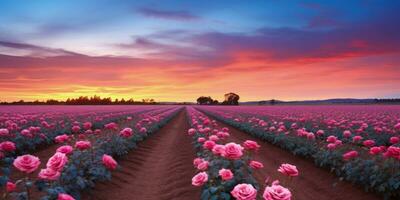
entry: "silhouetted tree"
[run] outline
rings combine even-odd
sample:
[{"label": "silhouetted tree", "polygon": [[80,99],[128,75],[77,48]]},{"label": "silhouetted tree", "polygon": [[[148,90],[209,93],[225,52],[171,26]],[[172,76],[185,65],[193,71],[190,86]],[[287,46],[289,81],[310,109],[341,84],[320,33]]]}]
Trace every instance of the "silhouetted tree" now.
[{"label": "silhouetted tree", "polygon": [[204,96],[202,96],[197,99],[197,104],[204,105],[210,105],[214,103],[214,101],[210,96],[206,97]]},{"label": "silhouetted tree", "polygon": [[228,105],[238,105],[238,102],[240,98],[239,95],[236,94],[232,92],[225,94],[224,97],[225,99],[223,103],[221,104]]}]

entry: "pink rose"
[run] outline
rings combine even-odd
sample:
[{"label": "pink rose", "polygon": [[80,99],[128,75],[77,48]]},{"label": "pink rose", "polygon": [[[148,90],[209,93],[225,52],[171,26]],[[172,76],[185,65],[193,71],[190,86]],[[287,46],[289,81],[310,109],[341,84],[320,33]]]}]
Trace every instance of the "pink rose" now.
[{"label": "pink rose", "polygon": [[283,174],[291,177],[298,176],[299,173],[296,166],[289,164],[283,164],[279,167],[278,171]]},{"label": "pink rose", "polygon": [[263,195],[264,200],[290,200],[292,195],[291,196],[291,192],[286,188],[280,185],[273,184],[272,186],[268,186],[266,187],[264,192]]},{"label": "pink rose", "polygon": [[315,133],[319,136],[325,135],[324,134],[324,130],[319,130]]},{"label": "pink rose", "polygon": [[9,130],[5,128],[1,128],[0,131],[0,136],[3,136],[4,137],[9,135]]},{"label": "pink rose", "polygon": [[133,132],[131,128],[125,128],[121,131],[120,132],[120,136],[123,137],[128,138],[132,136],[133,134]]},{"label": "pink rose", "polygon": [[78,126],[74,126],[71,128],[73,133],[78,133],[79,132],[81,128]]},{"label": "pink rose", "polygon": [[230,169],[226,169],[222,168],[224,169],[219,170],[219,176],[220,176],[222,180],[226,181],[231,179],[233,178],[233,174],[231,170]]},{"label": "pink rose", "polygon": [[193,161],[193,165],[197,168],[198,165],[204,161],[202,158],[195,158]]},{"label": "pink rose", "polygon": [[140,133],[144,134],[147,133],[147,129],[144,127],[143,126],[140,130]]},{"label": "pink rose", "polygon": [[390,140],[391,145],[392,144],[396,144],[399,143],[400,139],[399,137],[391,137]]},{"label": "pink rose", "polygon": [[336,144],[332,143],[329,143],[327,146],[327,147],[329,150],[333,150],[337,147]]},{"label": "pink rose", "polygon": [[69,136],[65,134],[61,135],[55,137],[55,142],[58,143],[63,143],[68,141],[69,140]]},{"label": "pink rose", "polygon": [[19,156],[14,160],[13,165],[19,170],[26,173],[31,173],[36,170],[39,166],[41,162],[40,162],[39,158],[28,154],[27,155]]},{"label": "pink rose", "polygon": [[264,166],[261,162],[255,161],[250,161],[249,166],[254,169],[260,169],[264,167]]},{"label": "pink rose", "polygon": [[8,181],[6,185],[6,190],[8,193],[13,192],[16,190],[16,184],[12,183],[13,182]]},{"label": "pink rose", "polygon": [[194,135],[196,131],[194,128],[192,128],[188,130],[188,135]]},{"label": "pink rose", "polygon": [[349,159],[356,158],[358,156],[358,152],[353,150],[354,151],[350,151],[344,154],[343,155],[343,159],[346,161],[351,160]]},{"label": "pink rose", "polygon": [[45,168],[47,169],[42,169],[39,173],[38,177],[41,179],[53,181],[58,179],[60,176],[61,175],[59,171],[54,170],[50,168]]},{"label": "pink rose", "polygon": [[349,130],[345,130],[343,133],[343,137],[347,138],[351,137],[351,132]]},{"label": "pink rose", "polygon": [[215,145],[216,145],[214,141],[210,140],[208,140],[204,142],[203,147],[204,148],[210,150],[212,150]]},{"label": "pink rose", "polygon": [[83,128],[86,130],[87,130],[91,129],[92,125],[92,123],[90,122],[86,122],[83,124]]},{"label": "pink rose", "polygon": [[255,200],[257,195],[257,190],[250,184],[246,184],[242,183],[244,184],[239,184],[235,186],[233,190],[231,191],[231,195],[237,200]]},{"label": "pink rose", "polygon": [[243,147],[248,150],[252,150],[257,151],[260,147],[259,143],[258,145],[257,142],[251,140],[247,140],[243,143]]},{"label": "pink rose", "polygon": [[335,143],[337,139],[337,137],[331,135],[331,136],[328,137],[326,141],[329,143]]},{"label": "pink rose", "polygon": [[58,194],[58,199],[56,200],[75,200],[73,197],[67,194],[61,193]]},{"label": "pink rose", "polygon": [[200,137],[196,140],[200,143],[202,143],[207,140],[203,137]]},{"label": "pink rose", "polygon": [[363,145],[367,147],[371,147],[375,145],[375,141],[373,140],[365,140],[363,143]]},{"label": "pink rose", "polygon": [[208,181],[208,174],[205,172],[201,172],[197,174],[192,178],[192,185],[197,186],[201,186]]},{"label": "pink rose", "polygon": [[4,141],[6,142],[1,142],[0,145],[0,150],[6,152],[12,152],[16,150],[16,147],[14,143],[9,141]]},{"label": "pink rose", "polygon": [[241,145],[234,143],[227,143],[229,144],[225,144],[224,149],[225,149],[222,155],[224,157],[228,159],[230,159],[235,160],[240,159],[243,154],[242,149],[243,151],[243,147]]},{"label": "pink rose", "polygon": [[75,143],[75,147],[80,150],[82,151],[87,149],[91,147],[91,143],[88,141],[78,141]]},{"label": "pink rose", "polygon": [[390,148],[389,146],[384,154],[384,156],[388,158],[389,157],[390,157],[400,160],[400,147],[390,146]]},{"label": "pink rose", "polygon": [[362,140],[364,138],[361,136],[357,136],[359,135],[353,137],[353,142],[356,143]]},{"label": "pink rose", "polygon": [[61,147],[57,148],[56,152],[62,153],[68,155],[72,153],[73,151],[73,147],[68,145],[63,145],[65,146],[59,146]]},{"label": "pink rose", "polygon": [[382,153],[382,149],[379,147],[372,147],[369,152],[371,155],[376,155],[380,153],[381,151]]},{"label": "pink rose", "polygon": [[200,163],[197,165],[197,167],[198,169],[204,171],[208,169],[209,163],[208,161],[204,161]]},{"label": "pink rose", "polygon": [[103,165],[108,169],[111,170],[115,170],[118,164],[117,163],[111,156],[104,154],[102,158]]},{"label": "pink rose", "polygon": [[62,171],[65,165],[68,161],[68,157],[63,153],[57,152],[50,158],[49,157],[48,163],[47,161],[46,167],[55,171],[59,171],[58,172]]},{"label": "pink rose", "polygon": [[225,146],[223,145],[217,144],[213,147],[212,151],[214,155],[218,155],[221,156],[225,150]]}]

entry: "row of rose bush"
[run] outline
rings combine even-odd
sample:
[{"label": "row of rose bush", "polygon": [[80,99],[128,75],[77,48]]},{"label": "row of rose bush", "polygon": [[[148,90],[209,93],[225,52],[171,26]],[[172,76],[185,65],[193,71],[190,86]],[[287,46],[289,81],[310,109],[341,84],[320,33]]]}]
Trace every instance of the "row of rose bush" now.
[{"label": "row of rose bush", "polygon": [[[387,146],[376,146],[374,141],[370,140],[366,140],[360,144],[356,143],[349,144],[357,135],[350,139],[351,135],[346,130],[341,133],[341,137],[338,137],[337,129],[333,128],[336,132],[332,132],[328,130],[314,129],[299,126],[300,122],[293,126],[293,121],[277,120],[272,120],[266,117],[265,118],[247,113],[243,113],[239,112],[235,109],[229,107],[220,109],[210,108],[198,108],[203,112],[254,136],[276,145],[293,153],[302,156],[314,159],[315,164],[321,167],[328,168],[343,180],[346,180],[364,186],[365,190],[370,191],[374,191],[383,195],[385,199],[392,198],[400,198],[400,149],[398,141],[393,141]],[[258,123],[254,124],[254,116],[257,116],[258,121],[262,120],[262,124]],[[390,135],[395,138],[397,133],[393,131]],[[271,129],[271,127],[280,127],[277,129]],[[302,123],[307,124],[304,120]]]},{"label": "row of rose bush", "polygon": [[117,169],[117,163],[113,157],[120,157],[128,153],[128,151],[134,149],[137,143],[147,138],[150,134],[154,133],[164,125],[179,112],[180,107],[169,107],[150,111],[134,117],[121,125],[126,128],[120,129],[117,123],[110,123],[105,125],[106,132],[98,133],[88,133],[85,131],[74,136],[63,135],[56,137],[56,141],[63,144],[49,160],[46,165],[46,169],[41,169],[36,178],[32,178],[33,173],[37,171],[41,161],[37,157],[30,155],[25,155],[17,157],[13,162],[13,166],[20,171],[27,174],[25,178],[8,182],[5,197],[20,199],[32,199],[31,191],[34,184],[40,192],[41,190],[41,199],[51,200],[56,199],[63,200],[80,199],[80,192],[85,189],[90,189],[99,181],[111,180],[111,171]]},{"label": "row of rose bush", "polygon": [[[228,137],[230,136],[228,128],[218,128],[216,123],[192,107],[187,107],[187,113],[190,124],[192,128],[188,130],[188,135],[192,137],[197,156],[194,160],[193,163],[198,172],[192,179],[192,185],[197,186],[202,186],[201,199],[206,200],[210,199],[215,200],[222,199],[253,200],[257,198],[262,198],[268,200],[290,200],[292,196],[291,192],[286,188],[280,185],[277,180],[268,185],[268,181],[259,185],[252,174],[254,170],[259,170],[264,167],[262,163],[253,159],[253,154],[257,152],[259,146],[256,142],[249,140],[244,141],[242,145],[231,142],[227,142]],[[284,174],[290,176],[297,176],[298,172],[295,166],[284,164],[279,171]],[[263,195],[258,192],[263,186],[264,190]]]},{"label": "row of rose bush", "polygon": [[[73,133],[84,132],[87,134],[101,132],[102,127],[112,122],[120,122],[149,111],[154,110],[155,109],[150,107],[142,108],[138,108],[127,111],[122,111],[107,113],[100,112],[80,113],[70,113],[66,116],[58,117],[54,115],[38,114],[25,118],[19,114],[17,118],[10,116],[7,118],[3,117],[7,123],[3,123],[4,127],[0,128],[0,165],[1,169],[0,176],[0,186],[4,186],[11,172],[11,165],[14,158],[19,155],[35,152],[38,147],[45,148],[55,142],[55,138],[60,135],[66,134],[68,135]],[[11,120],[21,123],[11,127],[6,124],[12,124]],[[39,122],[44,126],[37,125]],[[83,123],[76,121],[80,119]],[[58,112],[55,114],[64,114]],[[52,116],[48,118],[44,116]]]}]

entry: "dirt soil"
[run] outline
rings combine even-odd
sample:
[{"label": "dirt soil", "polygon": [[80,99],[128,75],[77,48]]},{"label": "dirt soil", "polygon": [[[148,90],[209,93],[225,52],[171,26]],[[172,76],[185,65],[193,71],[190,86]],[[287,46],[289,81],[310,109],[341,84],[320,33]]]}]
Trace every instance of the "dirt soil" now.
[{"label": "dirt soil", "polygon": [[[230,136],[228,140],[237,143],[241,143],[247,140],[251,140],[255,141],[261,146],[258,152],[253,156],[254,160],[262,162],[264,164],[264,168],[255,171],[254,176],[261,185],[265,180],[269,176],[271,181],[279,179],[282,185],[289,188],[293,195],[293,200],[371,200],[384,199],[374,193],[366,192],[360,187],[345,181],[340,181],[338,177],[331,173],[326,169],[320,168],[315,165],[312,160],[307,159],[294,155],[289,152],[239,130],[222,122],[217,120],[218,127],[228,127],[229,129]],[[299,171],[299,176],[291,179],[281,174],[277,170],[282,163],[288,163],[296,166]],[[212,116],[207,116],[211,119],[215,119]]]},{"label": "dirt soil", "polygon": [[92,191],[84,193],[82,199],[87,200],[131,200],[135,199],[140,200],[192,200],[199,199],[200,195],[200,188],[191,185],[191,179],[195,172],[192,162],[195,155],[191,142],[191,138],[186,135],[187,130],[189,127],[186,116],[186,112],[182,111],[159,131],[139,144],[137,149],[136,149],[118,161],[122,169],[113,172],[111,181],[97,183],[95,187]]}]

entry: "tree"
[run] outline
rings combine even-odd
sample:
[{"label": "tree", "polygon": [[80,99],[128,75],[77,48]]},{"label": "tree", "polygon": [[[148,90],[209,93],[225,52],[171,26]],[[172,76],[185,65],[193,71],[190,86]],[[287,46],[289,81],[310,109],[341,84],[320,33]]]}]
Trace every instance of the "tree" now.
[{"label": "tree", "polygon": [[239,95],[236,94],[232,92],[225,94],[224,97],[225,99],[223,103],[221,104],[228,105],[238,105],[238,102],[240,98]]},{"label": "tree", "polygon": [[204,105],[209,105],[214,103],[214,101],[210,96],[206,97],[204,96],[202,96],[197,99],[197,104]]}]

